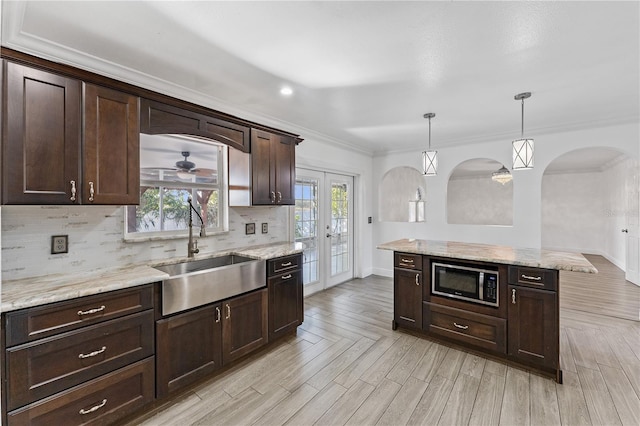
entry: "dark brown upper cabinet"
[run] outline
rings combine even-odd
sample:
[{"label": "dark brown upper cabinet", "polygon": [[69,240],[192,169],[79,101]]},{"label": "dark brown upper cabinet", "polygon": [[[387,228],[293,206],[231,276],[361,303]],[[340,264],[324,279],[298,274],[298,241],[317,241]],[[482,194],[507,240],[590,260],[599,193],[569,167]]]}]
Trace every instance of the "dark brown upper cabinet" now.
[{"label": "dark brown upper cabinet", "polygon": [[250,128],[215,117],[198,113],[177,107],[150,100],[143,99],[141,103],[141,132],[148,134],[185,134],[201,136],[215,140],[245,152],[250,152]]},{"label": "dark brown upper cabinet", "polygon": [[4,79],[5,86],[3,87],[5,111],[3,122],[2,167],[2,204],[76,204],[80,195],[81,100],[81,81],[30,68],[10,62],[5,62]]},{"label": "dark brown upper cabinet", "polygon": [[3,123],[2,164],[2,204],[137,204],[139,200],[139,110],[137,97],[90,84],[83,85],[82,81],[6,61],[4,72],[4,99],[6,111]]},{"label": "dark brown upper cabinet", "polygon": [[139,98],[131,95],[91,84],[84,84],[84,134],[83,157],[83,203],[126,205],[139,203],[139,181],[140,177],[139,160]]},{"label": "dark brown upper cabinet", "polygon": [[294,193],[295,181],[295,140],[291,137],[271,133],[256,129],[252,129],[251,136],[251,181],[252,205],[295,205]]}]

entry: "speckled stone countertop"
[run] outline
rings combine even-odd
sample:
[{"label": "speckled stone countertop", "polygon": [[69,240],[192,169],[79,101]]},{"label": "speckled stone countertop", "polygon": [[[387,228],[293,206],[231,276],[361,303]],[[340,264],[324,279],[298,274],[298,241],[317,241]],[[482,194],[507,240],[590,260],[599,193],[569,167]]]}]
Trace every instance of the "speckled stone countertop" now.
[{"label": "speckled stone countertop", "polygon": [[[147,265],[132,265],[128,267],[80,274],[57,274],[2,282],[2,302],[0,306],[0,312],[5,312],[106,292],[145,284],[160,281],[170,277],[166,273]],[[272,244],[204,254],[195,258],[202,259],[229,254],[234,254],[264,260],[290,255],[303,252],[304,247],[302,243],[278,243]],[[153,266],[176,263],[188,260],[184,258],[175,258],[164,261],[154,262]]]},{"label": "speckled stone countertop", "polygon": [[443,257],[532,267],[550,269],[589,273],[597,273],[597,269],[580,254],[527,248],[517,248],[506,246],[445,241],[410,239],[403,239],[378,245],[377,248],[387,250]]}]

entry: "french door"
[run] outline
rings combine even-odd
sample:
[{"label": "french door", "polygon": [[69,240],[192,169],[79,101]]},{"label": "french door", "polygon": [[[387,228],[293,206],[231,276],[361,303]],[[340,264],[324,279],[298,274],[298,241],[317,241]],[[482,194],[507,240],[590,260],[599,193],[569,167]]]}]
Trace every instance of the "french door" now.
[{"label": "french door", "polygon": [[353,240],[353,177],[299,168],[296,172],[295,242],[303,242],[306,246],[303,256],[303,282],[306,295],[325,289],[353,278]]}]

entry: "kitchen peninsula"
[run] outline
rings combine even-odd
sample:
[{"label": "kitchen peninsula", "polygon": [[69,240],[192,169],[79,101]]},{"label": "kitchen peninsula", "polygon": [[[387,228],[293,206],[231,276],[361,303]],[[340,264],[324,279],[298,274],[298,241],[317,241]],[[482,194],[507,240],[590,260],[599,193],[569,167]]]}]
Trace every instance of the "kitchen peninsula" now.
[{"label": "kitchen peninsula", "polygon": [[562,373],[559,362],[559,270],[589,273],[598,272],[581,254],[483,244],[412,239],[403,239],[382,244],[376,248],[394,251],[394,310],[393,329],[400,327],[421,332],[432,338],[451,342],[495,356],[554,377],[558,383],[562,383]]}]

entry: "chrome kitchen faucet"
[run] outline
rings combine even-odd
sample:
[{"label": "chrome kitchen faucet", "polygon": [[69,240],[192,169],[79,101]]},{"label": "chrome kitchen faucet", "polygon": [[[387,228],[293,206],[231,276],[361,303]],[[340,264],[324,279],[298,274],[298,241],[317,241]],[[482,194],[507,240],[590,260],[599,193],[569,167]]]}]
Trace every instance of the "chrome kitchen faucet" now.
[{"label": "chrome kitchen faucet", "polygon": [[195,208],[192,203],[192,198],[190,195],[188,198],[188,203],[190,207],[189,212],[189,221],[188,226],[189,230],[188,237],[188,257],[191,258],[196,254],[200,252],[197,246],[197,240],[194,240],[193,236],[193,232],[192,211],[196,213],[201,222],[200,233],[200,237],[206,237],[205,224],[201,215]]}]

